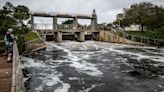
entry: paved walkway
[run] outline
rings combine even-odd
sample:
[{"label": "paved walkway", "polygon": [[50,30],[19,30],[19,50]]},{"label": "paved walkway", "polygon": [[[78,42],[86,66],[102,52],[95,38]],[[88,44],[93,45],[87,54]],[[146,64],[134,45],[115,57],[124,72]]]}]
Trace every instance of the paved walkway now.
[{"label": "paved walkway", "polygon": [[11,63],[7,63],[6,61],[6,57],[0,54],[0,92],[11,92],[11,88],[12,78],[12,64]]}]

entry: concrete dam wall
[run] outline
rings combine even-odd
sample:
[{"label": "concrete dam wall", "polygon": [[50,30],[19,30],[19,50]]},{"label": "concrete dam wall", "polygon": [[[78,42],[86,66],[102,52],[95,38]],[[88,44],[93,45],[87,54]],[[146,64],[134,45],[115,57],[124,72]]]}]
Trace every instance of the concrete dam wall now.
[{"label": "concrete dam wall", "polygon": [[83,32],[75,32],[71,34],[67,34],[65,33],[59,32],[53,35],[47,35],[46,37],[46,41],[51,41],[62,42],[62,40],[75,40],[80,42],[84,42],[86,40],[93,40],[105,42],[117,43],[124,44],[133,44],[144,45],[144,44],[132,41],[122,37],[121,38],[117,32],[113,32],[105,31],[102,30],[98,32],[93,32],[89,35],[87,35]]},{"label": "concrete dam wall", "polygon": [[105,31],[101,31],[99,34],[99,41],[107,42],[116,43],[128,44],[132,44],[145,45],[142,43],[140,43],[132,41],[122,37],[120,37],[118,33],[114,32]]}]

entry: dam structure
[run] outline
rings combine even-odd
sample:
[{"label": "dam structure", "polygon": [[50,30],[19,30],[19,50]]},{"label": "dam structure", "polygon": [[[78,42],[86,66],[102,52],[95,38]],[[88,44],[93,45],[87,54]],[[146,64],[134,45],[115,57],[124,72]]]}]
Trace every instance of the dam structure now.
[{"label": "dam structure", "polygon": [[[32,30],[36,30],[40,35],[41,37],[47,39],[45,38],[51,37],[52,40],[52,38],[57,42],[62,42],[63,39],[68,38],[72,38],[76,40],[81,42],[85,41],[85,38],[92,38],[96,40],[99,40],[99,34],[100,30],[98,30],[97,25],[97,17],[96,12],[94,9],[92,15],[73,14],[69,14],[51,13],[53,14],[48,13],[36,12],[31,13],[31,28]],[[53,29],[51,30],[43,29],[45,30],[41,29],[37,29],[36,26],[38,26],[34,24],[34,17],[46,17],[53,18]],[[73,19],[73,24],[67,25],[58,25],[58,18],[69,18]],[[78,19],[84,19],[91,20],[91,25],[89,27],[79,26],[78,21]]]}]

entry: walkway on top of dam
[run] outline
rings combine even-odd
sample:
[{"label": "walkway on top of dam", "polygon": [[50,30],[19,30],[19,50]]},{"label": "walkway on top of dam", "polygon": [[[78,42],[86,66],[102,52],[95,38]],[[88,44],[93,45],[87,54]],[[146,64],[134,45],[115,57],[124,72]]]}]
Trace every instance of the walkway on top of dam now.
[{"label": "walkway on top of dam", "polygon": [[[17,45],[16,41],[13,46],[13,58],[12,63],[8,63],[7,61],[7,57],[3,54],[4,52],[4,48],[1,48],[0,55],[0,92],[25,92],[23,79],[23,75],[21,67],[20,68],[21,63],[17,46]],[[2,47],[4,42],[0,40],[1,46],[2,44]]]},{"label": "walkway on top of dam", "polygon": [[6,57],[4,55],[0,54],[0,92],[11,92],[12,77],[12,63],[7,63],[6,61]]}]

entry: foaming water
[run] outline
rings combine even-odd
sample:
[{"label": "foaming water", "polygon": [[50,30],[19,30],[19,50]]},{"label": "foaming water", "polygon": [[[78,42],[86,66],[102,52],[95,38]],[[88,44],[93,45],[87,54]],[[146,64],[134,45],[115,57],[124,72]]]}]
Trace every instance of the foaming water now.
[{"label": "foaming water", "polygon": [[64,41],[66,42],[58,43],[50,42],[46,42],[47,48],[45,51],[40,51],[31,55],[25,56],[21,58],[24,62],[22,67],[29,72],[28,77],[30,76],[29,80],[26,81],[27,88],[27,92],[159,92],[164,90],[164,49],[160,48],[142,46],[126,45],[107,43],[92,41],[87,41],[82,43],[78,42],[68,41]]}]

